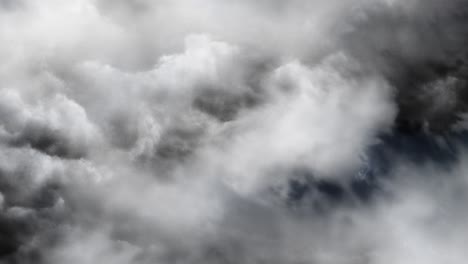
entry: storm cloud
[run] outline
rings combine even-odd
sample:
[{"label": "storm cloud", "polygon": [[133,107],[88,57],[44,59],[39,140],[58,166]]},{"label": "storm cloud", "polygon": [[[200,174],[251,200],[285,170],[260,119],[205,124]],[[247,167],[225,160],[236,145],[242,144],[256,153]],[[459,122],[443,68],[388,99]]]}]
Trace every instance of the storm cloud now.
[{"label": "storm cloud", "polygon": [[464,263],[468,257],[465,247],[468,234],[467,119],[468,93],[468,1],[462,0],[326,0],[257,1],[239,0],[76,0],[0,0],[0,263],[202,264],[279,263],[355,264]]}]

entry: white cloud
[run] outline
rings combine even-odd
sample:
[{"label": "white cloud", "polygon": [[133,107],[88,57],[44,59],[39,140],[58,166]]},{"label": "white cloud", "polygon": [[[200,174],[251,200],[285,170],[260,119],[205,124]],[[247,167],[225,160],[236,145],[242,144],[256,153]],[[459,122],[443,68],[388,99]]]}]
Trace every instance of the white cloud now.
[{"label": "white cloud", "polygon": [[[466,156],[461,150],[442,145],[445,139],[428,134],[402,135],[401,149],[381,140],[383,134],[394,138],[396,117],[401,117],[400,84],[413,72],[422,103],[432,102],[427,113],[417,104],[415,113],[424,112],[423,117],[459,111],[458,86],[464,83],[462,67],[440,76],[432,61],[444,64],[447,54],[460,46],[465,26],[451,19],[456,5],[433,1],[308,1],[304,0],[218,1],[212,0],[132,1],[82,0],[70,2],[55,0],[0,1],[0,190],[0,227],[11,239],[0,238],[0,253],[7,263],[26,263],[31,256],[40,256],[39,262],[50,263],[307,263],[329,264],[352,263],[386,264],[391,263],[464,263],[467,230],[464,206],[467,200]],[[370,160],[369,148],[384,147],[388,172],[374,171],[376,195],[365,201],[355,195],[356,172]],[[418,136],[429,138],[438,151],[448,151],[453,160],[440,167],[440,161],[424,157],[431,154],[416,151],[424,162],[405,160]],[[305,195],[294,202],[290,182],[296,179]],[[448,33],[439,33],[439,27],[448,29]],[[431,25],[433,17],[443,20]]]}]

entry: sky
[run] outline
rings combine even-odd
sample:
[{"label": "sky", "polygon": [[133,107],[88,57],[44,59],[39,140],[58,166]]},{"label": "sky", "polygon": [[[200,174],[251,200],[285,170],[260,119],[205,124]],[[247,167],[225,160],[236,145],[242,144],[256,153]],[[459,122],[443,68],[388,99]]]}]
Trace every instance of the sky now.
[{"label": "sky", "polygon": [[97,264],[413,264],[466,263],[468,236],[468,4],[467,0],[175,0],[0,0],[0,264]]}]

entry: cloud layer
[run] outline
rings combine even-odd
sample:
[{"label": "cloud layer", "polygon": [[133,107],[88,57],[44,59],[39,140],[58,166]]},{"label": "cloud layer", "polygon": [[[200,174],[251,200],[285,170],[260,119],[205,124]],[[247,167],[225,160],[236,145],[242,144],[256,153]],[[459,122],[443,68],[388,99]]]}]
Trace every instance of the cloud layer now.
[{"label": "cloud layer", "polygon": [[0,187],[0,263],[136,263],[194,263],[286,263],[351,264],[464,263],[468,257],[465,248],[468,231],[466,208],[468,190],[466,139],[468,2],[432,0],[280,1],[213,0],[131,1],[81,0],[70,2],[55,0],[0,0]]}]

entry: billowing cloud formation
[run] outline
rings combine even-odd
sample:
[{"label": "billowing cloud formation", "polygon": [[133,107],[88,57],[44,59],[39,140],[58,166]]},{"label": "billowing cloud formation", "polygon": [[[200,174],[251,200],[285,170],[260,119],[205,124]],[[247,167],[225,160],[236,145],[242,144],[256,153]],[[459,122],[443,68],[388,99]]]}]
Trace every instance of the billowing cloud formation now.
[{"label": "billowing cloud formation", "polygon": [[465,247],[468,229],[465,205],[468,200],[466,169],[467,43],[468,2],[464,1],[418,0],[294,1],[134,0],[130,1],[82,0],[70,2],[55,0],[0,0],[0,191],[0,263],[205,263],[316,263],[321,264],[464,263],[467,258]]}]

